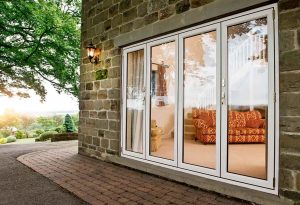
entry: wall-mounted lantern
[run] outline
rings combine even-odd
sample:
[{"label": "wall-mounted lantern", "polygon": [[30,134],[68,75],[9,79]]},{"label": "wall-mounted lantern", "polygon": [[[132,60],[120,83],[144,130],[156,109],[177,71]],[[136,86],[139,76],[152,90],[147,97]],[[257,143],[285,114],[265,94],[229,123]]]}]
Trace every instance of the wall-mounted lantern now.
[{"label": "wall-mounted lantern", "polygon": [[91,43],[85,48],[87,49],[87,53],[89,61],[94,64],[98,64],[100,55],[100,50],[99,48],[95,48],[97,47]]}]

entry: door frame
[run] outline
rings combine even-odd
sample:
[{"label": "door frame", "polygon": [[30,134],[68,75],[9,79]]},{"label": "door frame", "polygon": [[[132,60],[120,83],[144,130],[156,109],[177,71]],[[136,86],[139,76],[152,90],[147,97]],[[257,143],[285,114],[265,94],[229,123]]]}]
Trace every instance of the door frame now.
[{"label": "door frame", "polygon": [[[120,153],[121,157],[122,157],[138,161],[143,163],[152,165],[153,166],[167,168],[176,171],[181,172],[192,175],[196,177],[200,177],[220,182],[238,186],[271,194],[278,195],[279,173],[279,106],[279,52],[278,19],[278,4],[274,3],[247,11],[239,13],[205,23],[168,34],[157,37],[134,44],[127,45],[127,46],[122,48],[122,67],[121,72],[122,76],[121,81],[122,79],[121,85],[123,86],[120,90],[121,94],[121,132]],[[275,101],[276,99],[275,108],[275,132],[274,139],[275,143],[274,158],[274,171],[275,175],[274,182],[274,186],[270,187],[266,187],[255,185],[245,182],[241,182],[239,181],[206,174],[199,172],[194,171],[153,161],[146,160],[145,157],[136,157],[130,154],[131,151],[124,153],[124,148],[125,142],[124,138],[126,134],[124,131],[124,121],[126,121],[126,102],[124,97],[124,93],[126,96],[126,89],[124,89],[124,75],[128,70],[123,67],[127,64],[124,64],[124,51],[128,49],[133,49],[139,46],[145,46],[149,43],[156,40],[166,38],[170,36],[178,35],[182,33],[200,28],[214,24],[223,22],[229,20],[242,17],[246,15],[259,13],[264,11],[268,11],[273,12],[274,32],[274,52],[275,53],[274,58],[275,68],[274,66],[275,74]],[[125,116],[124,113],[124,106],[125,108]],[[147,52],[145,49],[145,53]],[[222,146],[221,149],[223,151]],[[145,148],[144,151],[145,154]]]},{"label": "door frame", "polygon": [[[225,85],[222,89],[222,93],[226,94],[225,95],[224,103],[222,106],[222,113],[221,117],[223,121],[221,131],[221,136],[227,136],[225,137],[221,137],[221,177],[232,180],[238,181],[255,185],[268,188],[274,188],[274,182],[273,182],[275,171],[274,173],[275,141],[276,136],[275,133],[275,104],[274,100],[275,86],[275,67],[274,36],[273,10],[269,9],[256,13],[246,15],[236,18],[222,22],[221,21],[222,33],[222,77],[225,81]],[[244,176],[237,174],[227,172],[228,164],[227,127],[228,99],[228,60],[227,37],[227,27],[235,25],[260,18],[267,17],[268,47],[268,94],[268,131],[267,135],[268,140],[266,146],[267,144],[267,154],[266,152],[267,160],[267,180],[265,180],[247,176]],[[273,136],[270,141],[269,136]]]},{"label": "door frame", "polygon": [[145,124],[146,116],[146,104],[144,105],[143,116],[143,138],[142,136],[143,141],[142,145],[143,153],[134,152],[132,151],[126,150],[126,146],[127,120],[127,85],[128,57],[128,53],[135,52],[135,51],[144,50],[144,84],[146,87],[146,74],[147,64],[146,66],[147,52],[146,45],[139,45],[134,47],[128,48],[123,50],[123,55],[122,59],[123,67],[124,72],[122,72],[122,95],[121,93],[122,99],[122,108],[121,112],[123,119],[125,116],[125,120],[121,120],[121,128],[123,135],[122,133],[121,140],[121,152],[122,154],[138,158],[145,159],[145,144],[146,128]]},{"label": "door frame", "polygon": [[146,94],[146,142],[145,146],[146,148],[146,159],[152,161],[173,166],[177,166],[177,145],[178,141],[177,140],[178,126],[177,122],[178,114],[178,92],[175,91],[174,120],[174,151],[173,160],[170,160],[165,158],[157,157],[150,155],[150,145],[151,129],[150,125],[151,119],[151,47],[157,46],[162,44],[171,42],[175,42],[175,89],[178,89],[178,35],[174,35],[169,37],[153,41],[149,43],[147,43],[147,71]]},{"label": "door frame", "polygon": [[[220,80],[221,74],[221,52],[220,54],[221,46],[221,30],[220,23],[214,24],[189,31],[179,34],[179,86],[178,93],[180,93],[179,97],[178,124],[178,167],[185,169],[207,174],[216,176],[220,176],[220,143],[221,113],[220,96],[221,90],[220,92],[221,86]],[[184,147],[184,115],[183,111],[184,107],[184,39],[190,37],[203,34],[212,31],[216,31],[216,154],[216,160],[215,169],[199,166],[201,165],[196,165],[185,163],[183,161]]]}]

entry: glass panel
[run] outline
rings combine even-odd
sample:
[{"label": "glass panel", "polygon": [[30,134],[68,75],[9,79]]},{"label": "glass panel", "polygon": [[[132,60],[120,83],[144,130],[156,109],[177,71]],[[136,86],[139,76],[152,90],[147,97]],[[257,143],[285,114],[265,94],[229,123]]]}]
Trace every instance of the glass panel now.
[{"label": "glass panel", "polygon": [[143,153],[143,144],[144,122],[145,96],[144,73],[144,50],[135,51],[127,54],[127,100],[126,104],[127,108],[126,110],[127,120],[127,125],[126,146],[126,150],[141,153]]},{"label": "glass panel", "polygon": [[183,161],[186,163],[205,167],[215,169],[216,165],[216,62],[217,58],[216,53],[216,31],[213,31],[184,39],[184,120]]},{"label": "glass panel", "polygon": [[151,117],[150,128],[151,126],[150,137],[150,155],[168,159],[174,159],[174,127],[175,111],[176,107],[175,102],[176,83],[175,78],[176,67],[175,50],[175,42],[170,42],[163,44],[157,46],[151,47],[151,108],[150,113]]},{"label": "glass panel", "polygon": [[228,119],[228,130],[227,134],[228,150],[228,172],[263,179],[267,179],[267,140],[269,136],[267,132],[268,123],[268,52],[267,17],[255,20],[249,21],[241,24],[228,27]]}]

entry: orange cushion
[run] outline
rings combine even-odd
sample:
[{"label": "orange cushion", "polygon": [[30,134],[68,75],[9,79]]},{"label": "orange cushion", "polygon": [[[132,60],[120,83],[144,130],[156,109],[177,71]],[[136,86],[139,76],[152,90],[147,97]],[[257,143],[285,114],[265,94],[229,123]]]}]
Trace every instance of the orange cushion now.
[{"label": "orange cushion", "polygon": [[252,119],[254,120],[250,120],[246,121],[246,127],[251,128],[263,128],[264,126],[264,120],[262,119]]}]

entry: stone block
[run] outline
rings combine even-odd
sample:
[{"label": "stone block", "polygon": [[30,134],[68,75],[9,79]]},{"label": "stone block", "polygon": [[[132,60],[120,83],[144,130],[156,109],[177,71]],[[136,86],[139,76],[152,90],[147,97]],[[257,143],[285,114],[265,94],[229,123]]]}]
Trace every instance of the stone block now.
[{"label": "stone block", "polygon": [[104,79],[106,80],[102,80],[101,83],[101,89],[111,88],[112,83],[111,85],[111,79]]},{"label": "stone block", "polygon": [[299,192],[300,190],[300,172],[298,172],[296,176],[296,188]]},{"label": "stone block", "polygon": [[280,96],[280,116],[300,116],[300,93],[281,93]]},{"label": "stone block", "polygon": [[279,29],[281,30],[292,29],[296,29],[300,27],[300,8],[296,9],[294,9],[287,12],[281,13],[280,12],[279,19]]},{"label": "stone block", "polygon": [[118,100],[111,100],[110,109],[112,111],[120,111],[120,101]]},{"label": "stone block", "polygon": [[129,32],[133,30],[133,22],[129,22],[131,23],[128,23],[120,27],[120,32],[121,34]]},{"label": "stone block", "polygon": [[119,139],[120,135],[120,132],[116,131],[114,131],[108,130],[110,131],[105,131],[104,136],[106,137],[104,138],[111,139]]},{"label": "stone block", "polygon": [[103,45],[105,50],[108,50],[114,47],[114,45],[113,40],[108,40],[104,42]]},{"label": "stone block", "polygon": [[111,39],[112,39],[120,34],[120,30],[117,26],[117,28],[115,28],[109,31],[108,34],[108,38]]},{"label": "stone block", "polygon": [[158,12],[153,12],[155,13],[152,13],[144,17],[144,20],[146,25],[149,24],[153,23],[158,20]]},{"label": "stone block", "polygon": [[120,90],[118,89],[112,89],[108,91],[108,97],[111,99],[120,99]]},{"label": "stone block", "polygon": [[179,14],[189,10],[190,8],[190,4],[188,0],[183,0],[176,4],[175,9],[176,9],[176,13]]},{"label": "stone block", "polygon": [[299,59],[300,53],[300,49],[295,50],[291,51],[290,51],[282,53],[281,52],[279,61],[280,65],[280,71],[287,71],[296,70],[300,70],[300,57]]},{"label": "stone block", "polygon": [[279,0],[278,7],[279,11],[290,10],[290,9],[294,9],[298,7],[300,7],[300,1],[298,0],[281,0],[280,2]]},{"label": "stone block", "polygon": [[137,7],[137,16],[140,17],[144,17],[147,13],[147,2],[145,2],[143,3]]},{"label": "stone block", "polygon": [[109,146],[109,140],[104,138],[101,138],[101,147],[104,148],[108,148]]},{"label": "stone block", "polygon": [[92,144],[92,136],[85,136],[84,143],[87,144]]},{"label": "stone block", "polygon": [[149,13],[152,13],[157,11],[167,6],[168,4],[168,0],[156,0],[154,1],[149,1],[147,7]]},{"label": "stone block", "polygon": [[279,172],[279,187],[283,189],[295,189],[295,179],[293,175],[293,171],[292,171],[288,169],[280,169]]},{"label": "stone block", "polygon": [[93,25],[99,24],[99,23],[103,22],[108,19],[108,10],[104,11],[100,13],[93,18]]},{"label": "stone block", "polygon": [[280,32],[279,37],[279,42],[280,50],[281,52],[286,51],[292,50],[295,49],[296,46],[295,41],[295,36],[296,32],[293,30],[291,31],[284,31]]},{"label": "stone block", "polygon": [[119,120],[120,118],[120,113],[118,112],[110,111],[106,114],[108,114],[108,117],[107,115],[108,119],[114,119],[117,120],[115,119]]},{"label": "stone block", "polygon": [[118,131],[120,131],[120,121],[109,120],[109,130]]},{"label": "stone block", "polygon": [[117,27],[121,25],[123,21],[123,16],[120,14],[116,15],[116,16],[112,18],[111,24],[112,28],[113,28]]},{"label": "stone block", "polygon": [[99,119],[97,120],[96,121],[96,128],[101,129],[108,129],[108,121],[107,120]]},{"label": "stone block", "polygon": [[144,25],[144,19],[136,19],[133,23],[133,29],[137,29],[143,27]]},{"label": "stone block", "polygon": [[288,152],[282,152],[280,155],[280,168],[283,169],[300,170],[300,154],[298,153]]},{"label": "stone block", "polygon": [[98,99],[106,99],[107,97],[107,91],[105,90],[99,90],[98,93]]},{"label": "stone block", "polygon": [[108,77],[111,78],[116,78],[120,77],[121,73],[120,72],[120,67],[113,67],[112,69],[111,67],[108,71]]},{"label": "stone block", "polygon": [[98,137],[93,137],[93,145],[98,146],[100,146],[100,138]]},{"label": "stone block", "polygon": [[160,10],[159,13],[159,19],[161,20],[169,17],[174,14],[175,14],[175,6],[173,5],[171,6],[169,6],[165,8]]},{"label": "stone block", "polygon": [[104,24],[104,30],[106,31],[110,29],[111,29],[111,19],[109,19],[105,21]]},{"label": "stone block", "polygon": [[90,111],[89,117],[92,118],[97,118],[97,112],[95,111]]},{"label": "stone block", "polygon": [[124,12],[123,15],[123,22],[128,22],[134,20],[137,16],[137,8],[135,7],[129,10]]},{"label": "stone block", "polygon": [[102,7],[103,10],[107,9],[113,4],[113,0],[103,0]]},{"label": "stone block", "polygon": [[121,56],[116,56],[112,58],[112,66],[114,67],[122,65],[121,64]]},{"label": "stone block", "polygon": [[142,0],[132,0],[132,6],[136,6],[142,3],[144,1]]},{"label": "stone block", "polygon": [[131,0],[121,0],[120,2],[119,11],[122,12],[129,9],[130,7],[131,9]]},{"label": "stone block", "polygon": [[118,140],[110,140],[110,144],[109,142],[110,146],[108,147],[112,150],[119,151],[120,145],[120,141]]},{"label": "stone block", "polygon": [[87,83],[86,86],[86,90],[93,90],[93,83]]},{"label": "stone block", "polygon": [[280,147],[285,149],[286,150],[295,151],[300,153],[300,133],[282,133],[280,137]]},{"label": "stone block", "polygon": [[110,6],[109,11],[109,17],[112,17],[118,14],[119,10],[119,4],[115,4],[115,5]]},{"label": "stone block", "polygon": [[106,119],[107,117],[107,111],[101,111],[97,113],[98,119]]},{"label": "stone block", "polygon": [[286,116],[284,117],[280,117],[280,127],[281,131],[290,132],[296,132],[300,133],[300,117],[298,116]]},{"label": "stone block", "polygon": [[[299,92],[300,90],[300,69],[299,71],[295,71],[280,73],[280,92]],[[300,59],[300,56],[299,57]]]}]

